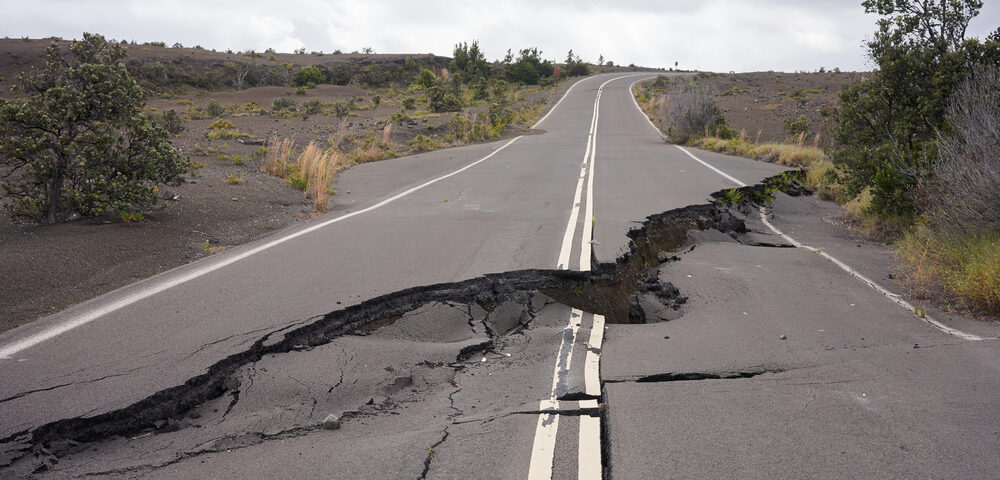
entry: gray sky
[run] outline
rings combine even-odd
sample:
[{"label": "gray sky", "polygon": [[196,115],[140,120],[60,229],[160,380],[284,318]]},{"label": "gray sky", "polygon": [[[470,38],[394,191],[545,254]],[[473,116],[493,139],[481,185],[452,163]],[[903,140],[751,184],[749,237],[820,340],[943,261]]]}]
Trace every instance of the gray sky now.
[{"label": "gray sky", "polygon": [[[874,30],[875,16],[865,15],[859,0],[621,0],[607,1],[577,0],[485,2],[468,0],[354,1],[285,0],[281,1],[101,0],[3,0],[0,32],[7,36],[79,38],[84,31],[104,34],[108,38],[198,45],[219,50],[274,49],[285,53],[304,46],[307,51],[360,50],[369,46],[379,53],[433,53],[449,56],[456,42],[478,40],[488,59],[502,58],[506,50],[537,46],[546,58],[562,61],[570,48],[587,61],[596,61],[600,55],[617,63],[666,68],[676,62],[683,68],[719,71],[792,71],[839,67],[844,70],[869,70],[862,43]],[[1000,25],[1000,0],[987,0],[979,17],[973,22],[970,35],[983,37]]]}]

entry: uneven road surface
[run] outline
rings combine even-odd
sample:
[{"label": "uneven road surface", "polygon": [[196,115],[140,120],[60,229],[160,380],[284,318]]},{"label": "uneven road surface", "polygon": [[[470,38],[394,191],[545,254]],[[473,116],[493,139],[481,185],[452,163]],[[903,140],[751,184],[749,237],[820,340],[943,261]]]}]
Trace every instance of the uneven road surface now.
[{"label": "uneven road surface", "polygon": [[1000,470],[1000,328],[936,312],[918,311],[890,291],[886,252],[857,242],[824,220],[835,208],[811,197],[778,195],[772,208],[712,206],[710,193],[757,183],[780,172],[778,166],[668,145],[633,103],[629,87],[650,74],[606,74],[579,80],[536,126],[538,134],[354,167],[339,177],[334,211],[309,222],[91,300],[0,336],[0,478],[444,478],[453,479],[646,478],[998,478]]}]

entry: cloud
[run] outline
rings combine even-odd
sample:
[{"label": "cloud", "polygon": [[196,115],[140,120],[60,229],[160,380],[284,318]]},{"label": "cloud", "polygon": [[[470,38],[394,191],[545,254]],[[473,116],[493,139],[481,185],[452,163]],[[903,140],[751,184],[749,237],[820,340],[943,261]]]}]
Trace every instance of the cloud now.
[{"label": "cloud", "polygon": [[[859,2],[836,0],[761,0],[754,3],[734,0],[621,0],[612,2],[589,0],[478,2],[446,0],[359,2],[355,1],[286,0],[279,3],[259,1],[203,1],[181,0],[167,2],[92,0],[87,2],[54,0],[43,2],[17,2],[6,7],[0,29],[10,36],[78,38],[84,31],[100,33],[110,38],[173,43],[217,49],[290,51],[304,46],[308,51],[351,51],[369,47],[383,53],[435,53],[449,56],[455,42],[477,40],[490,59],[501,58],[507,50],[538,46],[548,58],[562,60],[569,49],[593,62],[601,55],[620,64],[671,67],[676,60],[683,67],[718,71],[779,70],[814,70],[819,68],[866,69],[862,41],[874,31],[875,17],[865,14]],[[1000,5],[988,5],[969,31],[982,37],[999,23]]]}]

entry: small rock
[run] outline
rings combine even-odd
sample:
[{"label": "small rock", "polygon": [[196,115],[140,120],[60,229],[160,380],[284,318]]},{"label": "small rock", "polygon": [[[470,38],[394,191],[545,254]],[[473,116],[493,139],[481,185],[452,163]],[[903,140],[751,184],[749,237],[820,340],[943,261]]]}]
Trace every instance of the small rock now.
[{"label": "small rock", "polygon": [[341,423],[340,418],[333,414],[329,414],[324,420],[322,424],[323,429],[327,429],[334,430],[339,428]]},{"label": "small rock", "polygon": [[238,201],[238,198],[232,197],[234,198],[231,198],[232,201]]},{"label": "small rock", "polygon": [[664,339],[670,339],[670,338],[669,334],[668,336],[664,336]]},{"label": "small rock", "polygon": [[786,340],[787,338],[787,336],[786,335],[782,335],[778,338],[781,340]]}]

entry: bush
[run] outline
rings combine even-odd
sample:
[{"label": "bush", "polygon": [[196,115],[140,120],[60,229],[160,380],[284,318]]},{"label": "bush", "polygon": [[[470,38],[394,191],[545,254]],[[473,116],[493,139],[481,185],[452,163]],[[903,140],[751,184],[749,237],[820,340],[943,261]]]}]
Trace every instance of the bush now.
[{"label": "bush", "polygon": [[296,75],[295,80],[296,85],[301,86],[312,85],[316,85],[324,83],[326,79],[325,75],[321,72],[319,68],[315,66],[310,65],[302,67]]},{"label": "bush", "polygon": [[1000,143],[1000,69],[993,67],[980,67],[958,87],[947,108],[947,118],[954,132],[941,137],[938,142],[940,155],[932,165],[933,173],[920,180],[921,205],[936,228],[945,230],[978,232],[986,230],[1000,230]]},{"label": "bush", "polygon": [[162,127],[171,134],[176,136],[185,130],[185,127],[182,120],[172,108],[162,113],[159,117],[155,119],[156,123]]},{"label": "bush", "polygon": [[588,65],[582,61],[580,57],[575,55],[572,50],[569,50],[565,65],[565,74],[570,77],[577,76],[585,76],[590,74]]},{"label": "bush", "polygon": [[403,108],[407,110],[411,110],[415,108],[416,106],[416,99],[412,97],[407,97],[402,100],[402,104]]},{"label": "bush", "polygon": [[210,118],[217,118],[221,116],[225,113],[225,108],[214,99],[210,99],[205,108],[204,111]]},{"label": "bush", "polygon": [[668,124],[668,134],[673,141],[680,143],[685,143],[708,132],[714,131],[724,121],[721,112],[714,100],[714,94],[706,87],[700,86],[693,82],[686,82],[672,88],[666,104]]},{"label": "bush", "polygon": [[122,45],[108,43],[102,36],[84,33],[82,40],[70,42],[69,55],[64,55],[58,44],[49,45],[43,67],[22,77],[17,88],[26,98],[15,100],[0,100],[0,162],[4,171],[3,189],[12,201],[4,205],[13,215],[53,223],[70,218],[74,215],[95,216],[109,211],[132,212],[157,202],[157,184],[180,184],[189,165],[169,143],[169,132],[141,112],[143,92],[129,74],[124,63],[128,53]]},{"label": "bush", "polygon": [[803,134],[809,131],[810,124],[805,115],[800,115],[799,117],[793,120],[787,118],[783,120],[787,140],[788,139],[794,139],[798,138]]},{"label": "bush", "polygon": [[295,106],[296,102],[290,98],[286,97],[278,97],[273,100],[272,105],[272,109],[276,111],[284,110]]},{"label": "bush", "polygon": [[454,93],[444,86],[440,85],[434,85],[429,89],[427,94],[431,111],[438,112],[457,111],[464,107],[458,94]]},{"label": "bush", "polygon": [[417,81],[417,85],[426,88],[430,88],[434,85],[435,78],[434,74],[429,70],[425,68],[421,70],[418,76]]}]

